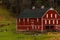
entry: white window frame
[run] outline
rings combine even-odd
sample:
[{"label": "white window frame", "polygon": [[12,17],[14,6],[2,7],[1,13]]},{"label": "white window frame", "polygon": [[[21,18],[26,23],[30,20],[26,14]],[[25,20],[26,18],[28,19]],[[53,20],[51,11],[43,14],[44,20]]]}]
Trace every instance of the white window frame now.
[{"label": "white window frame", "polygon": [[55,14],[55,18],[57,18],[57,14]]},{"label": "white window frame", "polygon": [[37,26],[35,26],[35,29],[37,29]]},{"label": "white window frame", "polygon": [[23,18],[23,22],[25,26],[25,18]]},{"label": "white window frame", "polygon": [[48,18],[48,14],[47,13],[46,18]]},{"label": "white window frame", "polygon": [[47,24],[47,20],[45,20],[45,24]]},{"label": "white window frame", "polygon": [[50,25],[50,20],[48,20],[49,22]]},{"label": "white window frame", "polygon": [[40,26],[38,26],[38,29],[40,29]]},{"label": "white window frame", "polygon": [[28,26],[27,29],[28,30],[29,30]]},{"label": "white window frame", "polygon": [[27,18],[27,22],[29,22],[29,18]]},{"label": "white window frame", "polygon": [[19,17],[19,21],[20,23],[20,19]]},{"label": "white window frame", "polygon": [[25,22],[25,19],[23,17],[23,22]]},{"label": "white window frame", "polygon": [[38,17],[37,19],[37,23],[39,21]]},{"label": "white window frame", "polygon": [[53,15],[51,13],[51,19]]},{"label": "white window frame", "polygon": [[55,24],[55,20],[53,20],[53,24]]},{"label": "white window frame", "polygon": [[56,20],[57,25],[58,24],[58,20]]},{"label": "white window frame", "polygon": [[32,29],[34,29],[34,25],[32,25]]}]

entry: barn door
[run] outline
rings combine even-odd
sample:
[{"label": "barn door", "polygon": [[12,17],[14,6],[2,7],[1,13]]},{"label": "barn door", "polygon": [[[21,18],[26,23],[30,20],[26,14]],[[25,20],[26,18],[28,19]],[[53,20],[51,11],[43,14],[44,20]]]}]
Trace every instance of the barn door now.
[{"label": "barn door", "polygon": [[49,25],[47,26],[46,27],[46,31],[48,31],[49,32],[54,31],[54,26],[50,25],[52,26]]}]

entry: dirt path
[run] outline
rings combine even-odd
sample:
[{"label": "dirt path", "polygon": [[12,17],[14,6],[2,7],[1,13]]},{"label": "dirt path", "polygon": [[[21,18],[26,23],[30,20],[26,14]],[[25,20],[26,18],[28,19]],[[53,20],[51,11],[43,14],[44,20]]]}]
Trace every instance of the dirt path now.
[{"label": "dirt path", "polygon": [[52,38],[46,39],[49,40],[60,40],[60,33],[56,32],[51,33],[50,31],[48,34],[48,36],[54,36]]}]

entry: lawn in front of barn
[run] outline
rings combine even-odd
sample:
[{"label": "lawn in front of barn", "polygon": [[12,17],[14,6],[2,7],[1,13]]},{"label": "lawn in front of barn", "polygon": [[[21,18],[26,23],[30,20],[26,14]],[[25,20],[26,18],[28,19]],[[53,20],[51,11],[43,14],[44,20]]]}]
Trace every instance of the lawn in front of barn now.
[{"label": "lawn in front of barn", "polygon": [[1,8],[0,9],[0,40],[60,40],[60,33],[58,32],[49,32],[42,34],[41,33],[37,34],[32,34],[20,33],[16,33],[16,18],[11,18],[9,15],[10,12],[5,9]]},{"label": "lawn in front of barn", "polygon": [[48,32],[48,33],[35,35],[31,35],[19,34],[19,40],[60,40],[60,33],[56,32]]}]

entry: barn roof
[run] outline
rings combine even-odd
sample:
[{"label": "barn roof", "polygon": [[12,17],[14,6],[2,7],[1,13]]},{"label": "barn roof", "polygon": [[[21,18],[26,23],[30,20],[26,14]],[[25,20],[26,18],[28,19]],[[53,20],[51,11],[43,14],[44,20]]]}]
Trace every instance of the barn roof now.
[{"label": "barn roof", "polygon": [[44,14],[49,8],[42,9],[36,8],[35,10],[29,9],[24,9],[20,14],[18,17],[21,18],[41,18]]}]

